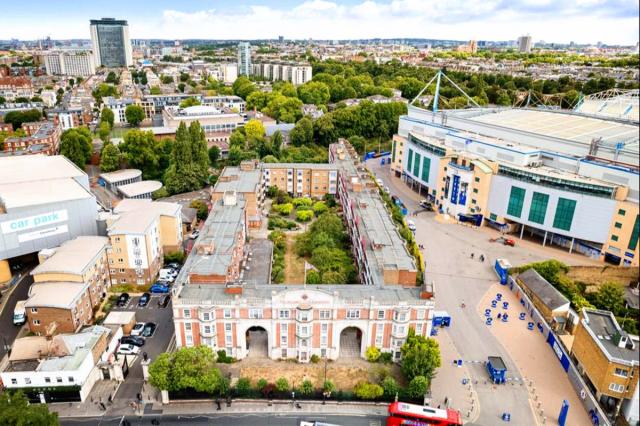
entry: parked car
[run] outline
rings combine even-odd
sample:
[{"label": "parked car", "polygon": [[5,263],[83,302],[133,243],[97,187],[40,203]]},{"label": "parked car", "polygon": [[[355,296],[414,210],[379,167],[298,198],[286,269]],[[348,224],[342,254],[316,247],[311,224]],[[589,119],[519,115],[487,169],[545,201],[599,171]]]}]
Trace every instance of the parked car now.
[{"label": "parked car", "polygon": [[196,239],[199,235],[199,230],[195,230],[193,231],[192,231],[189,237],[191,239]]},{"label": "parked car", "polygon": [[158,282],[159,283],[156,283],[150,287],[150,292],[154,294],[158,294],[167,293],[171,290],[168,284],[166,284]]},{"label": "parked car", "polygon": [[123,355],[134,355],[138,353],[140,349],[139,347],[131,344],[121,344],[118,349],[116,353]]},{"label": "parked car", "polygon": [[117,306],[120,307],[124,307],[128,302],[130,298],[129,294],[127,293],[123,293],[118,297],[117,302]]},{"label": "parked car", "polygon": [[385,186],[384,188],[384,192],[387,194],[390,194],[390,190],[389,187]]},{"label": "parked car", "polygon": [[160,270],[158,279],[161,281],[169,282],[170,283],[174,282],[178,274],[178,272],[174,270],[165,268]]},{"label": "parked car", "polygon": [[130,334],[133,336],[140,336],[146,324],[143,322],[137,322],[132,329]]},{"label": "parked car", "polygon": [[136,346],[140,347],[145,345],[145,339],[141,337],[128,335],[129,336],[123,336],[120,340],[121,345],[124,344]]},{"label": "parked car", "polygon": [[148,305],[151,296],[150,293],[145,292],[140,298],[138,301],[138,307],[144,307]]},{"label": "parked car", "polygon": [[376,180],[377,185],[381,187],[384,187],[384,181],[383,183],[382,179],[378,178]]},{"label": "parked car", "polygon": [[144,327],[141,335],[144,337],[152,337],[154,333],[156,328],[156,324],[151,322],[147,322]]},{"label": "parked car", "polygon": [[425,199],[424,199],[419,202],[420,207],[421,207],[429,211],[432,211],[433,209],[433,205]]},{"label": "parked car", "polygon": [[173,269],[178,271],[181,269],[181,265],[179,263],[175,262],[168,263],[170,264],[165,265],[165,267]]},{"label": "parked car", "polygon": [[171,299],[171,296],[168,294],[164,294],[166,295],[161,296],[158,301],[158,306],[163,307],[167,307]]},{"label": "parked car", "polygon": [[416,227],[415,222],[414,222],[411,220],[407,220],[407,227],[413,232],[415,232],[417,228]]}]

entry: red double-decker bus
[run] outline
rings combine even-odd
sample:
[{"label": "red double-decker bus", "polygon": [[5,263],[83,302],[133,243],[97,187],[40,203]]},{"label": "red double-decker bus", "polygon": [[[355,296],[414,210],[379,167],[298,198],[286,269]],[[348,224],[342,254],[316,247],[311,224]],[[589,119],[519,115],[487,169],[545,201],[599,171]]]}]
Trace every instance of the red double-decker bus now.
[{"label": "red double-decker bus", "polygon": [[461,416],[459,411],[451,409],[439,409],[430,407],[411,404],[400,402],[395,402],[390,405],[388,410],[389,414],[386,425],[389,426],[429,426],[433,425],[442,426],[459,426],[463,424]]}]

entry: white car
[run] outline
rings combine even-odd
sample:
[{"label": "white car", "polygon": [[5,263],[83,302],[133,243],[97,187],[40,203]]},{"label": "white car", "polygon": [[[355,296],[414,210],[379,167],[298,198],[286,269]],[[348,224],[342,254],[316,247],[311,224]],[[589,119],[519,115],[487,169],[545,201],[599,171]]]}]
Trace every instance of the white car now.
[{"label": "white car", "polygon": [[407,227],[413,232],[415,232],[417,228],[416,227],[415,223],[411,220],[407,220]]},{"label": "white car", "polygon": [[196,239],[199,235],[199,230],[195,230],[193,231],[192,231],[189,237],[191,239]]},{"label": "white car", "polygon": [[137,336],[141,335],[142,332],[146,323],[142,322],[137,322],[132,329],[130,334],[133,336]]},{"label": "white car", "polygon": [[118,349],[117,353],[123,355],[135,355],[139,353],[140,348],[131,344],[121,344]]},{"label": "white car", "polygon": [[379,177],[378,179],[377,177],[376,182],[380,187],[384,187],[384,183]]}]

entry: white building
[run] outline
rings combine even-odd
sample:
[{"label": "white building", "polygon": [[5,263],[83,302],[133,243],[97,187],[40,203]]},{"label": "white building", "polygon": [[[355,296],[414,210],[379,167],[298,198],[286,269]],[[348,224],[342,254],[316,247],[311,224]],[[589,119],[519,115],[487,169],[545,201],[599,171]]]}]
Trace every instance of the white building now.
[{"label": "white building", "polygon": [[300,85],[312,80],[312,67],[308,64],[283,62],[263,62],[261,63],[254,63],[251,68],[251,74],[258,76],[271,81],[278,81],[280,80],[290,82],[295,85]]},{"label": "white building", "polygon": [[242,42],[238,44],[237,51],[238,75],[251,75],[251,47],[250,43],[246,42]]},{"label": "white building", "polygon": [[530,53],[533,47],[532,38],[530,35],[525,35],[527,36],[522,36],[518,38],[518,44],[519,52],[524,53]]},{"label": "white building", "polygon": [[125,111],[127,106],[135,104],[134,99],[122,98],[122,99],[111,97],[104,97],[103,100],[103,107],[107,107],[113,111],[114,115],[114,124],[125,124],[126,120]]},{"label": "white building", "polygon": [[87,77],[95,74],[95,61],[93,55],[90,51],[52,51],[44,54],[44,61],[47,75],[52,75],[79,76]]},{"label": "white building", "polygon": [[116,20],[113,18],[102,18],[101,20],[90,20],[90,30],[96,67],[127,67],[133,65],[131,40],[130,41],[128,24],[126,20]]},{"label": "white building", "polygon": [[42,99],[45,106],[49,108],[55,106],[57,99],[56,92],[52,90],[43,90],[40,94],[41,99]]}]

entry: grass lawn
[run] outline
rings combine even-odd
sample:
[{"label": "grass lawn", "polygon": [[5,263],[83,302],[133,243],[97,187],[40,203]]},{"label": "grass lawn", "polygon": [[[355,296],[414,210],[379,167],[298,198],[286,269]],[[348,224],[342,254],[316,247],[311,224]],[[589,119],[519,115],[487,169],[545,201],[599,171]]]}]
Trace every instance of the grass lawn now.
[{"label": "grass lawn", "polygon": [[290,284],[303,284],[304,276],[304,259],[298,256],[295,251],[295,239],[297,234],[287,233],[286,232],[287,240],[287,250],[285,256],[285,283]]}]

